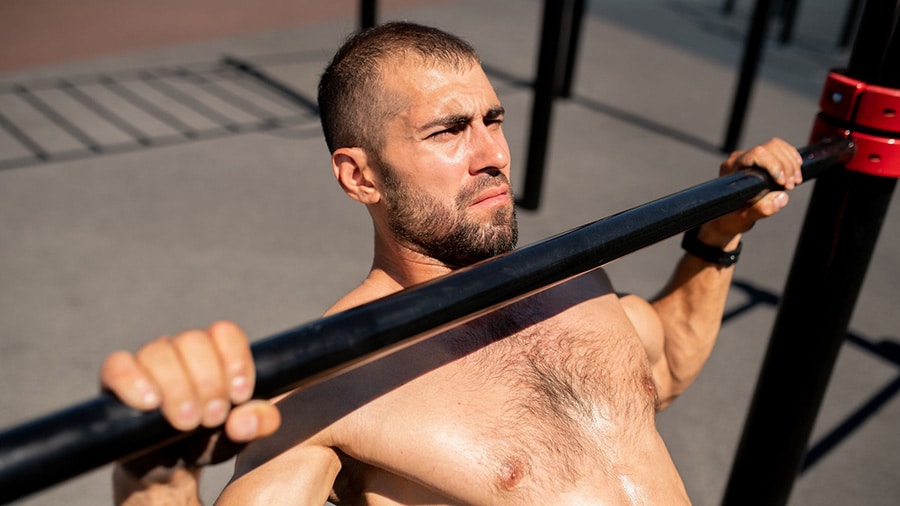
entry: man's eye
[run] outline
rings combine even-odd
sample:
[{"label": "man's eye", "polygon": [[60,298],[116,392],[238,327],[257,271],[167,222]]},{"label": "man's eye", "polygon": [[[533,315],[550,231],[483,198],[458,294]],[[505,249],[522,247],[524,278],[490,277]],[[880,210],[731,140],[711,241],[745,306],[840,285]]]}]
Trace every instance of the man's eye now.
[{"label": "man's eye", "polygon": [[434,133],[430,136],[435,137],[453,135],[457,134],[463,130],[464,126],[453,126]]}]

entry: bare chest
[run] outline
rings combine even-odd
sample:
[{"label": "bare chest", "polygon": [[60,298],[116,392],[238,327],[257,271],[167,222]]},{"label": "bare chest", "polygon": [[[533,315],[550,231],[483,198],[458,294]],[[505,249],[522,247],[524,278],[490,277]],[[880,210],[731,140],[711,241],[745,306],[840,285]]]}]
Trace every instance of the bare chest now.
[{"label": "bare chest", "polygon": [[[484,493],[534,498],[537,493],[554,496],[581,489],[587,483],[599,490],[617,490],[618,484],[606,482],[640,467],[634,456],[661,449],[654,424],[655,392],[646,355],[623,313],[604,309],[603,304],[556,304],[544,298],[518,304],[466,324],[431,340],[421,353],[449,355],[456,358],[400,388],[392,396],[403,401],[388,405],[409,407],[384,416],[402,416],[397,425],[413,422],[430,428],[392,447],[390,451],[403,451],[404,463],[427,463],[429,483],[461,483],[455,492],[477,490]],[[387,456],[385,461],[373,463],[403,476],[410,472]],[[474,497],[458,497],[463,502],[481,502]],[[472,482],[464,485],[459,481],[462,475]]]},{"label": "bare chest", "polygon": [[549,296],[529,299],[436,336],[383,369],[386,375],[409,363],[431,362],[427,371],[365,406],[365,440],[385,442],[354,456],[378,471],[379,476],[394,476],[408,485],[411,480],[441,491],[452,502],[502,504],[540,504],[539,497],[555,498],[574,493],[597,499],[624,488],[618,481],[624,477],[645,482],[646,458],[669,459],[654,426],[656,394],[645,351],[614,295],[585,300],[556,298]]},{"label": "bare chest", "polygon": [[519,404],[531,417],[542,419],[562,418],[583,421],[638,416],[654,412],[656,397],[648,360],[639,338],[615,298],[588,301],[581,304],[557,303],[550,297],[542,299],[529,299],[458,327],[438,339],[436,344],[459,358],[446,367],[446,374],[456,374],[455,381],[475,387],[502,390],[508,399],[507,409]]}]

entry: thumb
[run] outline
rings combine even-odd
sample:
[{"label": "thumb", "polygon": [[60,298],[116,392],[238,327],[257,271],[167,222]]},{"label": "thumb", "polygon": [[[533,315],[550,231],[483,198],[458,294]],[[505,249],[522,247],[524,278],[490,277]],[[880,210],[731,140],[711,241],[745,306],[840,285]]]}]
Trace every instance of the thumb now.
[{"label": "thumb", "polygon": [[262,400],[252,400],[233,409],[225,424],[225,432],[229,439],[236,442],[247,442],[271,435],[277,430],[281,422],[280,412],[271,402]]},{"label": "thumb", "polygon": [[788,193],[784,191],[774,191],[766,195],[756,203],[753,207],[758,214],[758,218],[772,216],[788,205],[790,199]]}]

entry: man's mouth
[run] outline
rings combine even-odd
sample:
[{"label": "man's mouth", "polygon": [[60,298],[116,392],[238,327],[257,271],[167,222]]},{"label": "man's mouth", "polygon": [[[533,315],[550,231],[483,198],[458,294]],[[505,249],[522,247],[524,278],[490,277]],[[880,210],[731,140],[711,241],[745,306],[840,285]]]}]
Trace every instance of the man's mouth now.
[{"label": "man's mouth", "polygon": [[500,186],[494,187],[484,192],[474,199],[471,206],[481,206],[505,203],[509,201],[509,187],[505,184]]}]

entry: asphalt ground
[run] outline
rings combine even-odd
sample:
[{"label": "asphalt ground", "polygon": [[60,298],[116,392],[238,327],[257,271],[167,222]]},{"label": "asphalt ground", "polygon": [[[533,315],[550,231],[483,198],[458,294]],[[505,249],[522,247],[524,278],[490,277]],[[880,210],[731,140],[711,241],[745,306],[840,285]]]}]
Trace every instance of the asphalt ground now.
[{"label": "asphalt ground", "polygon": [[[94,396],[102,357],[117,348],[133,349],[148,339],[228,318],[241,324],[252,337],[263,337],[311,320],[363,278],[371,260],[371,226],[364,210],[346,198],[333,180],[317,119],[308,107],[277,96],[221,65],[225,55],[248,61],[312,101],[317,77],[344,35],[356,27],[355,1],[321,14],[285,10],[245,25],[230,21],[195,31],[173,3],[172,18],[187,26],[182,36],[163,31],[132,45],[115,38],[67,53],[61,49],[8,64],[0,79],[0,112],[33,142],[0,130],[0,382],[0,427],[13,426]],[[735,14],[722,17],[714,0],[609,0],[591,2],[583,30],[573,97],[555,106],[541,209],[520,212],[520,244],[525,245],[709,179],[717,173],[751,2],[738,2]],[[842,349],[809,445],[815,450],[791,495],[790,505],[893,505],[900,502],[900,403],[897,398],[900,259],[897,205],[890,209],[851,322],[851,336]],[[812,187],[809,183],[793,192],[789,207],[748,234],[717,349],[695,385],[659,418],[659,426],[696,505],[720,503]],[[521,188],[542,4],[535,0],[397,2],[383,7],[381,19],[405,19],[447,28],[476,44],[507,111],[506,130]],[[847,52],[835,49],[847,3],[825,0],[802,4],[792,44],[768,43],[740,143],[742,148],[775,136],[805,146],[827,70],[846,63]],[[663,285],[680,253],[675,238],[608,265],[617,290],[651,296]],[[110,502],[108,467],[21,500],[20,504],[104,504]],[[135,23],[135,15],[93,26],[89,9],[103,6],[89,1],[71,25],[38,25],[18,36],[55,41],[58,48],[75,47],[78,35],[100,37],[113,24]],[[212,468],[202,484],[208,503],[230,474],[228,463]],[[225,20],[238,3],[222,3],[196,15]],[[87,102],[100,103],[135,128],[114,125]],[[39,104],[50,105],[74,130],[47,119]],[[53,7],[37,3],[30,14],[50,17]],[[208,107],[185,106],[184,94],[202,101]],[[4,43],[4,59],[23,48]],[[257,8],[288,9],[275,1]],[[130,29],[139,40],[139,22]]]}]

